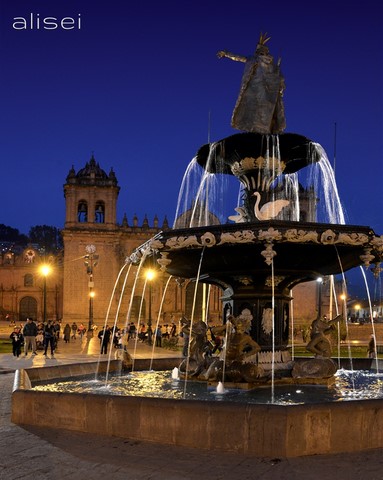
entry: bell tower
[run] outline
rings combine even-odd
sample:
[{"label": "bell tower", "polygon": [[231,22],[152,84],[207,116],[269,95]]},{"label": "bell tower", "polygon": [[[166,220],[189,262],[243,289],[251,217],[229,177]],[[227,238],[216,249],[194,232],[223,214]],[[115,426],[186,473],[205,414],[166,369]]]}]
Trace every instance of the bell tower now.
[{"label": "bell tower", "polygon": [[64,195],[66,202],[66,212],[65,229],[69,228],[84,229],[94,228],[102,230],[109,229],[114,229],[116,226],[116,210],[117,200],[120,188],[118,186],[116,177],[112,168],[108,176],[100,167],[92,155],[90,161],[86,163],[85,167],[76,174],[74,168],[69,171],[64,188]]},{"label": "bell tower", "polygon": [[[108,176],[92,156],[86,165],[76,173],[73,166],[69,172],[64,185],[64,193],[66,209],[65,227],[62,231],[64,246],[63,320],[65,323],[82,322],[86,319],[89,327],[93,322],[93,316],[96,323],[100,323],[108,308],[108,304],[114,283],[121,265],[118,253],[120,249],[120,227],[117,223],[117,201],[120,188],[112,168]],[[92,268],[88,269],[91,262]]]}]

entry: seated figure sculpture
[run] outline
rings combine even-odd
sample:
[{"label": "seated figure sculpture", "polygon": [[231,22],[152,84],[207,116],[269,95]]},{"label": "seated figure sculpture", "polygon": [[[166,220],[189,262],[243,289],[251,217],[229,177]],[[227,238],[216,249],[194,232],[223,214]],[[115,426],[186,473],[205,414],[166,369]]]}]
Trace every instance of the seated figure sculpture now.
[{"label": "seated figure sculpture", "polygon": [[227,319],[227,321],[225,325],[212,328],[212,333],[220,335],[224,335],[225,341],[225,346],[220,356],[225,356],[227,364],[229,364],[233,361],[243,361],[247,358],[253,356],[261,350],[260,346],[252,338],[247,332],[250,327],[250,320],[241,316],[237,317],[230,315]]},{"label": "seated figure sculpture", "polygon": [[342,317],[343,316],[339,315],[332,320],[328,321],[325,315],[322,320],[319,317],[312,322],[311,327],[311,338],[309,343],[307,344],[306,349],[314,354],[319,357],[331,358],[331,344],[326,335],[332,330],[332,326],[341,321]]},{"label": "seated figure sculpture", "polygon": [[188,353],[188,358],[181,363],[179,367],[180,372],[186,373],[189,375],[198,375],[206,366],[207,359],[206,358],[206,349],[208,344],[207,337],[207,324],[201,320],[193,322],[184,317],[181,320],[181,330],[182,334],[189,338]]},{"label": "seated figure sculpture", "polygon": [[322,319],[319,317],[312,322],[311,329],[311,337],[310,341],[306,346],[306,350],[307,350],[315,354],[315,357],[304,361],[295,363],[292,372],[292,378],[311,378],[324,379],[331,378],[336,373],[337,367],[335,363],[331,358],[331,344],[329,340],[326,336],[332,329],[335,324],[341,321],[342,317],[343,316],[339,315],[327,322],[327,318],[325,315]]},{"label": "seated figure sculpture", "polygon": [[225,325],[212,327],[212,331],[214,335],[222,335],[224,339],[224,346],[218,358],[214,359],[207,370],[204,374],[205,378],[212,381],[252,382],[254,382],[264,375],[264,369],[257,364],[257,354],[261,349],[257,342],[252,338],[248,332],[250,328],[250,319],[242,316],[235,317],[229,314]]}]

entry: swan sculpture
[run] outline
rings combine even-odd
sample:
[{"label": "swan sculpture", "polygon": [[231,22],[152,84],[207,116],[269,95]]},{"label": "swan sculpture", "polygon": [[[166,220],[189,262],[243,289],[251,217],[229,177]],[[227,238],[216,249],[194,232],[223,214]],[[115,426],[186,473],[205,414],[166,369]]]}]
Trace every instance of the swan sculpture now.
[{"label": "swan sculpture", "polygon": [[265,220],[269,220],[274,218],[280,213],[282,209],[290,204],[290,200],[280,199],[266,203],[259,209],[259,205],[261,198],[260,192],[254,192],[254,196],[256,197],[256,201],[254,207],[254,213],[256,218],[261,221]]}]

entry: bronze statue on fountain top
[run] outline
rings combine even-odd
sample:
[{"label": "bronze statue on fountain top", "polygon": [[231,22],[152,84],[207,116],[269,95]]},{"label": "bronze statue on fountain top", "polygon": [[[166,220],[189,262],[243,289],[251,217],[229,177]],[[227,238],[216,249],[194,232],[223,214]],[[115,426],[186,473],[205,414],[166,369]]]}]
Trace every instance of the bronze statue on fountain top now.
[{"label": "bronze statue on fountain top", "polygon": [[245,63],[245,68],[238,98],[232,116],[231,125],[238,130],[263,134],[277,134],[281,133],[285,130],[286,126],[283,101],[282,99],[285,86],[285,82],[280,70],[280,60],[275,64],[266,44],[270,39],[266,34],[261,34],[255,53],[251,56],[244,56],[235,54],[224,50],[217,53],[218,58],[226,57],[232,60]]}]

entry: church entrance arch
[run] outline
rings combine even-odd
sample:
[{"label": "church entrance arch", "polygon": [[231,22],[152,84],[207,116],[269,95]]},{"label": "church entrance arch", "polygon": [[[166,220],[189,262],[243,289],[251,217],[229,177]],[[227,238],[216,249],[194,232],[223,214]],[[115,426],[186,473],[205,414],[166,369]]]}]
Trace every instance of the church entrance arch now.
[{"label": "church entrance arch", "polygon": [[20,301],[19,308],[19,321],[24,322],[25,322],[27,317],[32,317],[35,321],[37,318],[37,302],[35,298],[28,296],[27,297],[23,297]]}]

